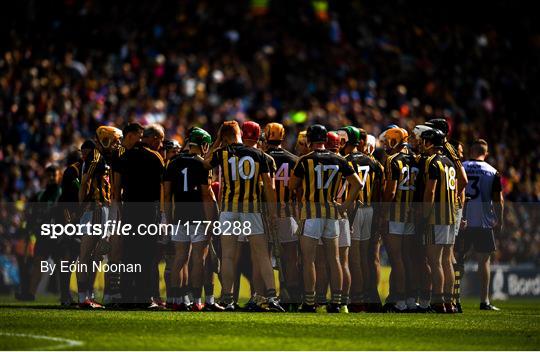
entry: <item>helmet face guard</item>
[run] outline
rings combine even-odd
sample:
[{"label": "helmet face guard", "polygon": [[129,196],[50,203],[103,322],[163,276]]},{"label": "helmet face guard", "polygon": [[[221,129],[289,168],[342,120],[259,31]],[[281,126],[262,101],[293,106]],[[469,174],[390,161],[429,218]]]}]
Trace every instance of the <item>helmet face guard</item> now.
[{"label": "helmet face guard", "polygon": [[110,126],[101,126],[96,130],[97,139],[99,143],[104,149],[108,150],[116,148],[120,143],[122,136],[122,132],[120,129]]}]

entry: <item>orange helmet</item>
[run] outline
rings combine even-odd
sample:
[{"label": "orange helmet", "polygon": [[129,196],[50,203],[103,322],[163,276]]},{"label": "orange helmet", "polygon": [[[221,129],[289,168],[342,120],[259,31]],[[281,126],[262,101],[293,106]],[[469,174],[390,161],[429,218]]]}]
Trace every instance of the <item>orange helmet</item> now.
[{"label": "orange helmet", "polygon": [[121,130],[115,127],[109,126],[100,126],[96,132],[97,138],[102,147],[106,148],[110,148],[114,146],[119,143],[123,135]]},{"label": "orange helmet", "polygon": [[403,128],[400,129],[403,131],[404,135],[404,142],[406,142],[408,140],[409,134],[407,130]]},{"label": "orange helmet", "polygon": [[393,149],[394,148],[405,141],[408,135],[406,131],[403,129],[399,127],[393,127],[381,133],[380,139],[389,147]]},{"label": "orange helmet", "polygon": [[284,138],[285,134],[285,130],[282,124],[273,122],[272,123],[268,123],[265,127],[264,132],[265,137],[267,141],[282,141]]}]

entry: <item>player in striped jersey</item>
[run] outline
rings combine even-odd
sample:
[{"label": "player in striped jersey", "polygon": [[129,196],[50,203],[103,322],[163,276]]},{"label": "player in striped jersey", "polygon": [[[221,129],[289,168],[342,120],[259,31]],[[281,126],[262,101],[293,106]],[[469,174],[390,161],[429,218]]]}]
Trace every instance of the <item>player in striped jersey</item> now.
[{"label": "player in striped jersey", "polygon": [[431,271],[432,307],[437,313],[451,313],[455,312],[452,302],[454,275],[452,259],[453,247],[455,237],[454,228],[456,221],[457,184],[455,164],[447,157],[442,152],[445,137],[443,133],[435,128],[422,132],[421,137],[423,144],[422,148],[427,156],[423,170],[425,186],[421,224],[427,224],[427,228],[424,233],[427,257]]},{"label": "player in striped jersey", "polygon": [[342,154],[344,154],[346,159],[360,178],[362,187],[357,199],[354,213],[349,215],[352,220],[351,249],[350,257],[352,280],[352,291],[350,309],[351,312],[358,312],[366,310],[364,303],[369,302],[368,291],[369,287],[368,283],[369,269],[368,261],[369,241],[371,237],[371,229],[373,213],[372,200],[378,198],[380,186],[380,181],[382,177],[382,170],[375,165],[375,161],[361,151],[365,150],[367,142],[367,134],[365,130],[350,126],[341,129],[346,133],[347,140],[342,150]]},{"label": "player in striped jersey", "polygon": [[[342,298],[340,304],[340,312],[344,313],[348,313],[349,296],[351,284],[351,274],[349,266],[349,254],[351,243],[351,232],[349,218],[348,216],[342,216],[339,220],[339,233],[338,242],[340,266],[343,274],[342,287]],[[327,142],[325,145],[327,149],[341,156],[339,153],[342,145],[342,140],[345,144],[346,136],[343,132],[338,131],[336,132],[328,132],[327,137]],[[345,179],[343,177],[336,196],[335,201],[340,204],[346,199],[348,185]],[[325,283],[324,297],[326,295],[328,283]],[[321,253],[324,253],[324,248],[320,245]],[[351,209],[348,213],[352,213],[355,209]],[[326,265],[326,259],[324,255],[325,263]],[[341,134],[342,138],[338,135]]]},{"label": "player in striped jersey", "polygon": [[[110,180],[110,161],[106,161],[106,155],[109,159],[118,147],[122,136],[122,131],[116,128],[109,126],[101,126],[96,131],[97,139],[97,143],[90,156],[84,163],[81,182],[81,186],[79,190],[79,202],[83,204],[84,213],[81,219],[81,223],[99,223],[104,224],[107,220],[111,198]],[[91,286],[89,273],[83,270],[77,272],[77,276],[79,297],[79,303],[82,308],[103,308],[103,306],[94,300],[90,291]],[[92,254],[95,253],[98,246],[99,236],[86,235],[82,237],[79,258],[79,263],[87,265],[87,267],[91,267],[92,263]]]},{"label": "player in striped jersey", "polygon": [[385,180],[384,166],[381,163],[374,155],[376,148],[377,139],[372,135],[368,133],[364,152],[373,162],[376,169],[375,179],[378,184],[374,189],[374,193],[372,196],[373,218],[371,238],[369,242],[368,257],[368,276],[364,279],[367,285],[366,302],[367,300],[366,308],[368,312],[378,312],[382,311],[382,306],[380,296],[378,291],[378,287],[380,280],[380,256],[382,219],[384,218],[381,214],[382,187],[384,186]]},{"label": "player in striped jersey", "polygon": [[[275,185],[277,208],[276,230],[280,244],[280,257],[284,272],[283,274],[289,301],[290,310],[296,310],[300,301],[301,296],[300,285],[300,274],[298,264],[298,240],[296,233],[298,226],[294,218],[293,208],[292,204],[295,200],[295,194],[289,187],[289,182],[292,171],[298,159],[298,157],[282,148],[281,144],[285,136],[285,131],[283,125],[276,123],[270,123],[265,126],[264,132],[267,147],[266,152],[272,157],[276,164],[275,181]],[[281,293],[283,295],[283,289]]]},{"label": "player in striped jersey", "polygon": [[[302,193],[302,202],[301,217],[304,221],[302,235],[300,242],[303,256],[304,282],[304,303],[301,308],[303,312],[315,312],[315,257],[318,240],[322,238],[330,271],[332,295],[332,303],[327,306],[327,312],[339,312],[339,306],[341,302],[341,294],[342,274],[339,259],[338,243],[340,210],[350,208],[360,189],[360,180],[344,158],[325,150],[324,144],[327,139],[327,129],[321,125],[313,125],[308,128],[307,137],[311,152],[301,157],[295,165],[293,176],[290,181],[290,187]],[[341,177],[345,177],[351,186],[350,192],[346,200],[341,207],[334,201],[341,181]]]},{"label": "player in striped jersey", "polygon": [[296,144],[294,149],[296,153],[296,155],[301,156],[306,154],[310,152],[307,141],[306,131],[300,131],[298,135]]},{"label": "player in striped jersey", "polygon": [[[250,284],[251,298],[244,307],[248,311],[262,312],[268,311],[266,299],[264,297],[266,289],[259,270],[254,270],[254,265],[252,265],[251,251],[249,247],[247,236],[239,236],[238,255],[237,266],[234,289],[235,297],[238,297],[240,289],[240,278],[242,274],[247,278]],[[262,135],[260,125],[253,121],[247,121],[242,124],[241,128],[243,144],[246,146],[261,150],[264,143],[264,139]],[[258,183],[260,196],[261,210],[265,235],[268,239],[270,246],[273,241],[273,226],[267,215],[264,190],[264,183],[260,179]],[[269,174],[273,179],[276,169],[275,162],[273,158],[263,151],[263,156],[269,168]]]},{"label": "player in striped jersey", "polygon": [[415,225],[415,229],[414,240],[411,247],[405,255],[408,255],[413,265],[416,269],[409,273],[409,278],[407,282],[407,297],[406,302],[409,312],[430,312],[431,284],[429,266],[427,262],[426,251],[424,243],[424,235],[422,231],[423,227],[421,223],[422,219],[422,205],[425,187],[424,166],[428,156],[423,152],[421,134],[425,131],[432,129],[431,127],[424,125],[416,125],[409,140],[409,145],[411,150],[414,154],[415,162],[418,172],[415,182],[415,189],[413,199],[413,208],[412,214]]},{"label": "player in striped jersey", "polygon": [[238,236],[232,236],[231,226],[226,225],[239,220],[242,224],[247,222],[251,231],[247,233],[255,270],[259,270],[265,286],[269,309],[276,311],[284,311],[277,299],[271,259],[269,255],[267,239],[264,235],[264,230],[261,213],[261,192],[258,180],[262,180],[268,210],[270,218],[275,218],[275,195],[269,167],[266,159],[262,151],[243,145],[239,125],[234,121],[224,122],[219,131],[214,146],[222,146],[210,154],[210,159],[205,161],[206,167],[209,169],[220,166],[222,171],[221,190],[222,194],[220,219],[222,234],[221,238],[222,252],[222,299],[228,310],[234,310],[233,289],[235,274],[235,259],[238,240]]},{"label": "player in striped jersey", "polygon": [[390,290],[391,294],[387,300],[387,308],[391,311],[404,312],[407,308],[405,301],[407,273],[411,270],[409,259],[403,256],[404,247],[410,246],[414,232],[414,226],[411,221],[410,210],[414,189],[414,181],[418,170],[414,165],[414,159],[405,145],[407,133],[399,127],[393,127],[383,132],[382,139],[388,156],[386,162],[386,179],[383,197],[384,207],[389,210],[385,214],[388,218],[388,228],[383,237],[391,266]]}]

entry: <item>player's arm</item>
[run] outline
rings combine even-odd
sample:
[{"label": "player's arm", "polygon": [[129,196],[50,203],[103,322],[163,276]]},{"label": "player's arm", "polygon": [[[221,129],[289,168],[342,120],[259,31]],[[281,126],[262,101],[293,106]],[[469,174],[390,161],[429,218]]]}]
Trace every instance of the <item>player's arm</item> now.
[{"label": "player's arm", "polygon": [[432,210],[433,210],[433,206],[435,197],[435,193],[437,184],[437,180],[435,179],[430,179],[426,182],[423,200],[424,205],[423,210],[423,217],[426,218],[430,215]]},{"label": "player's arm", "polygon": [[263,182],[263,186],[265,195],[265,200],[267,203],[267,207],[269,214],[272,218],[276,213],[275,204],[276,206],[276,197],[274,183],[274,179],[270,175],[270,173],[262,173],[261,176]]},{"label": "player's arm", "polygon": [[346,199],[342,206],[343,209],[346,210],[351,208],[360,191],[362,187],[361,181],[357,173],[352,173],[352,174],[346,177],[346,180],[349,185],[349,191]]}]

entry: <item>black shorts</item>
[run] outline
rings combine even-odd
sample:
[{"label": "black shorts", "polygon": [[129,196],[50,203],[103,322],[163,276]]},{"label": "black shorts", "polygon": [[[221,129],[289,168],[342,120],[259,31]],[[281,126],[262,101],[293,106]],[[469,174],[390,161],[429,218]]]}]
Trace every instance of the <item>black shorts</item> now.
[{"label": "black shorts", "polygon": [[459,241],[459,249],[464,253],[468,252],[472,247],[476,253],[490,253],[495,252],[496,248],[493,230],[489,228],[467,227],[461,231],[459,235],[456,240]]}]

